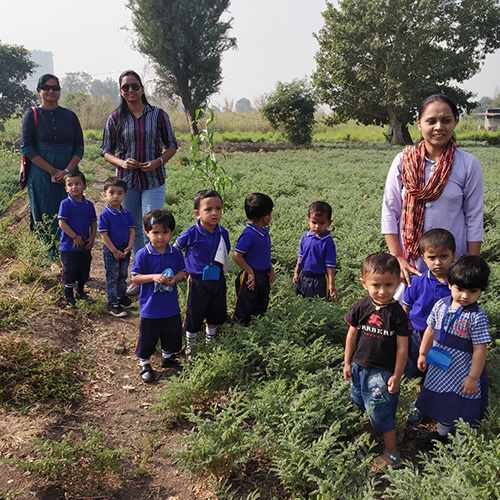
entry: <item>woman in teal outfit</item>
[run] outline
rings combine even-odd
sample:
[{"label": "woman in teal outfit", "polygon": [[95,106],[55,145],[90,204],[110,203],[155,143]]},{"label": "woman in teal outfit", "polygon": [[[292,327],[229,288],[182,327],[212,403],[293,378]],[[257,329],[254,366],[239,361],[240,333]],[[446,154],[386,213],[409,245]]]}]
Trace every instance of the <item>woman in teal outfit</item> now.
[{"label": "woman in teal outfit", "polygon": [[[38,81],[37,90],[41,99],[41,104],[26,111],[23,118],[21,138],[21,150],[30,164],[27,187],[31,211],[36,230],[46,247],[52,262],[58,262],[58,243],[59,238],[57,216],[60,202],[67,196],[64,186],[64,175],[77,168],[84,152],[83,136],[81,126],[75,113],[58,105],[60,94],[60,87],[58,78],[50,74],[44,74]],[[50,228],[43,226],[44,219],[50,223]]]}]

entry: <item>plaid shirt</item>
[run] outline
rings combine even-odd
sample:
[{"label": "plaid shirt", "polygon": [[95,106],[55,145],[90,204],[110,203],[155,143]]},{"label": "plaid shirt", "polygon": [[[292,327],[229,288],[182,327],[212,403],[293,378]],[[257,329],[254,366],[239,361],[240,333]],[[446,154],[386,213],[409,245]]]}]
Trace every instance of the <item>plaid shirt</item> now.
[{"label": "plaid shirt", "polygon": [[[166,112],[157,107],[147,105],[141,114],[137,119],[131,112],[127,116],[122,131],[122,144],[118,145],[116,130],[118,123],[118,114],[116,110],[108,118],[104,132],[102,155],[110,153],[122,159],[133,158],[140,162],[148,162],[156,159],[163,153],[163,148],[177,148],[176,138],[170,124],[169,118]],[[165,183],[165,166],[161,165],[155,171],[148,173],[137,170],[130,170],[117,167],[115,175],[126,182],[128,189],[137,189],[142,190],[156,188]]]}]

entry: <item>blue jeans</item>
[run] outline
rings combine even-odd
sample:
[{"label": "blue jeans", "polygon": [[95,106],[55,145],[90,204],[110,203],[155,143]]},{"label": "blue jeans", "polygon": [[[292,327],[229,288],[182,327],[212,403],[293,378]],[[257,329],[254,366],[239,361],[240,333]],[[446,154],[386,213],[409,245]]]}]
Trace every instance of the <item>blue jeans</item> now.
[{"label": "blue jeans", "polygon": [[[116,260],[110,250],[105,245],[103,248],[103,255],[106,272],[106,286],[108,303],[117,303],[119,299],[123,298],[126,293],[126,281],[130,259],[130,253],[128,253],[124,259]],[[123,250],[123,248],[117,247],[118,249]]]},{"label": "blue jeans", "polygon": [[365,368],[352,363],[351,396],[351,401],[363,410],[368,411],[370,422],[376,432],[389,432],[395,428],[395,418],[398,402],[399,392],[394,394],[389,393],[387,386],[387,382],[393,373],[377,368]]},{"label": "blue jeans", "polygon": [[148,243],[148,239],[144,232],[143,221],[143,216],[148,212],[154,209],[162,209],[165,201],[166,186],[164,183],[162,186],[155,188],[142,190],[138,189],[128,189],[126,195],[123,206],[130,211],[135,223],[135,238],[133,246],[133,254],[135,254]]}]

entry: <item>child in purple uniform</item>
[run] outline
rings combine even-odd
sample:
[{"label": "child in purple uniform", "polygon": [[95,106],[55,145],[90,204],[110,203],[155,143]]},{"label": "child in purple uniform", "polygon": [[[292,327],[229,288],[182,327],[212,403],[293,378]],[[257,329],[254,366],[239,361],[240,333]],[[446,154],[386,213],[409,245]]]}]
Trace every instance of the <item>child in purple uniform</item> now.
[{"label": "child in purple uniform", "polygon": [[175,225],[174,216],[167,210],[153,210],[145,214],[143,221],[146,234],[150,241],[146,246],[139,250],[134,257],[131,272],[134,283],[141,284],[140,297],[140,331],[135,353],[140,359],[140,374],[143,381],[147,383],[152,382],[155,377],[150,361],[151,355],[155,352],[158,339],[160,339],[162,351],[162,357],[161,366],[179,368],[180,364],[174,353],[180,350],[182,346],[182,328],[176,283],[186,277],[183,255],[179,250],[169,244]]},{"label": "child in purple uniform", "polygon": [[76,300],[93,301],[84,291],[84,286],[89,277],[91,262],[91,250],[93,246],[97,230],[97,217],[93,203],[84,197],[84,192],[86,188],[86,182],[84,174],[78,170],[73,170],[64,176],[65,189],[69,196],[60,203],[58,221],[61,232],[60,244],[59,249],[61,253],[61,261],[63,265],[63,274],[62,279],[65,286],[65,298],[68,308],[74,308],[76,304],[74,296],[74,289],[76,285]]},{"label": "child in purple uniform", "polygon": [[[456,246],[454,237],[448,230],[438,228],[426,232],[422,237],[420,243],[420,251],[423,259],[428,269],[421,276],[413,275],[410,287],[406,288],[403,301],[403,308],[408,315],[414,332],[409,342],[407,363],[405,369],[405,376],[412,379],[425,375],[417,369],[417,363],[422,336],[427,326],[427,319],[435,303],[442,298],[449,296],[451,292],[448,285],[447,274],[455,255]],[[409,412],[408,423],[413,424],[419,423],[424,415],[418,410],[413,402]]]},{"label": "child in purple uniform", "polygon": [[[335,245],[328,229],[332,222],[331,218],[332,212],[331,206],[327,202],[317,201],[310,205],[308,211],[308,219],[310,230],[302,236],[297,264],[293,280],[296,285],[296,294],[305,297],[328,297],[328,291],[331,297],[337,297],[337,292],[335,286],[335,276],[336,252]],[[328,274],[328,286],[326,276]]]},{"label": "child in purple uniform", "polygon": [[177,239],[174,246],[180,249],[185,249],[186,271],[189,275],[188,282],[188,294],[184,327],[186,331],[186,354],[189,361],[196,346],[196,339],[197,333],[202,327],[203,323],[206,319],[206,342],[209,343],[215,338],[217,325],[223,324],[227,320],[226,283],[224,274],[229,264],[229,256],[230,244],[228,231],[219,224],[222,213],[222,200],[220,194],[213,190],[202,190],[197,193],[194,200],[194,213],[198,220],[196,224],[186,229]]},{"label": "child in purple uniform", "polygon": [[270,283],[275,282],[275,273],[271,261],[271,242],[267,226],[272,218],[273,202],[269,196],[259,193],[252,193],[245,198],[245,210],[248,221],[246,227],[238,239],[233,256],[233,260],[242,269],[235,281],[237,298],[233,318],[245,324],[249,322],[252,316],[257,316],[266,312],[269,303]]},{"label": "child in purple uniform", "polygon": [[477,300],[487,285],[490,272],[488,264],[477,255],[463,255],[452,264],[448,273],[448,280],[452,296],[440,300],[436,303],[427,321],[428,325],[423,336],[418,362],[419,369],[423,371],[428,367],[428,371],[423,386],[416,403],[417,408],[427,415],[439,421],[437,430],[417,439],[419,445],[426,448],[432,446],[434,440],[446,442],[453,425],[459,418],[474,425],[484,416],[488,401],[488,379],[485,367],[487,344],[491,342],[488,320],[484,312],[477,304]]},{"label": "child in purple uniform", "polygon": [[126,281],[131,252],[135,237],[135,224],[131,213],[121,205],[126,196],[127,185],[124,180],[114,177],[109,177],[104,184],[103,196],[108,203],[107,207],[100,213],[98,229],[104,242],[103,249],[103,255],[106,272],[106,277],[108,308],[108,312],[115,317],[125,317],[128,313],[122,309],[132,307],[132,301],[126,294]]}]

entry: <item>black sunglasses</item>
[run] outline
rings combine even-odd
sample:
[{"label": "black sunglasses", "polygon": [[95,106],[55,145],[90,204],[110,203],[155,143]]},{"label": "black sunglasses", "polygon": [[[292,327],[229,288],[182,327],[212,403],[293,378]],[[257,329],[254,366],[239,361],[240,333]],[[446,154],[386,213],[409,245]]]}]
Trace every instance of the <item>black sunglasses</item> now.
[{"label": "black sunglasses", "polygon": [[61,90],[61,87],[58,85],[50,85],[44,84],[40,86],[40,88],[41,90],[46,91],[52,90],[56,92]]},{"label": "black sunglasses", "polygon": [[141,85],[137,83],[128,84],[127,82],[127,84],[123,84],[120,89],[124,92],[128,92],[131,87],[133,89],[131,90],[138,91],[141,87]]}]

